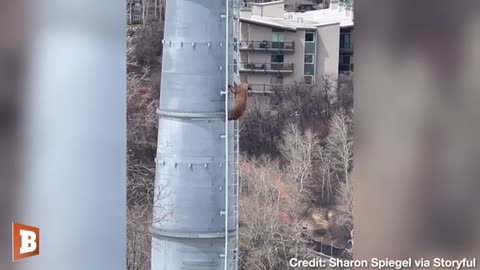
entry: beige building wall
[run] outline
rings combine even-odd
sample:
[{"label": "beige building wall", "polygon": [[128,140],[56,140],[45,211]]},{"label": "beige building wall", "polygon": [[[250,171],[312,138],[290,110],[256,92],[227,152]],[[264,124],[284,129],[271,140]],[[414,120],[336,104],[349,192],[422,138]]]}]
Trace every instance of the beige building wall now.
[{"label": "beige building wall", "polygon": [[316,70],[315,74],[316,78],[315,77],[316,83],[320,81],[323,75],[328,75],[334,78],[338,77],[339,46],[340,34],[340,23],[328,25],[318,27],[317,29]]},{"label": "beige building wall", "polygon": [[[295,48],[293,52],[284,52],[284,63],[294,63],[294,71],[290,73],[283,73],[283,80],[284,84],[289,84],[303,80],[304,54],[304,48],[305,30],[297,30],[296,32],[290,31],[284,31],[284,42],[295,42]],[[246,23],[241,23],[241,41],[264,41],[262,40],[272,41],[272,28],[270,27]],[[254,51],[241,51],[240,56],[240,62],[251,62],[270,63],[272,54],[270,52]],[[270,84],[272,76],[276,74],[266,73],[242,72],[241,77],[243,80],[248,79],[248,82],[252,84]]]},{"label": "beige building wall", "polygon": [[262,16],[267,17],[272,17],[283,18],[285,12],[284,9],[284,2],[282,1],[274,1],[276,2],[260,3],[252,4],[252,15]]},{"label": "beige building wall", "polygon": [[[299,82],[303,81],[304,67],[305,37],[305,30],[301,29],[296,31],[298,32],[293,33],[295,45],[295,50],[293,54],[288,58],[289,62],[293,62],[294,66],[294,73],[289,77],[284,77],[284,84],[291,84],[297,81]],[[287,57],[284,58],[287,59]]]},{"label": "beige building wall", "polygon": [[[340,25],[337,23],[317,27],[316,43],[315,74],[315,82],[321,82],[323,75],[328,75],[335,79],[338,75]],[[294,52],[284,52],[284,63],[294,63],[294,71],[290,73],[282,73],[284,84],[291,84],[295,82],[300,82],[304,80],[305,35],[305,30],[299,28],[296,32],[288,31],[284,31],[284,41],[289,42],[293,41],[295,44]],[[272,27],[257,25],[258,24],[241,23],[240,30],[240,41],[272,41]],[[241,50],[239,62],[262,63],[270,63],[272,54],[271,52]],[[251,84],[272,84],[272,77],[276,77],[276,73],[253,72],[240,72],[242,80],[246,80]]]}]

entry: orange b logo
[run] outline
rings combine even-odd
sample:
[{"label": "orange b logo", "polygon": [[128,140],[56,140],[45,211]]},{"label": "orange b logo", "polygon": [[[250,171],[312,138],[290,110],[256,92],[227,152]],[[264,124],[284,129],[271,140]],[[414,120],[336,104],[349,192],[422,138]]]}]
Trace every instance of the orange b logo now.
[{"label": "orange b logo", "polygon": [[39,228],[34,227],[26,225],[16,223],[12,223],[12,259],[14,262],[23,259],[27,258],[32,256],[39,255],[40,246],[39,244],[40,236],[39,232]]}]

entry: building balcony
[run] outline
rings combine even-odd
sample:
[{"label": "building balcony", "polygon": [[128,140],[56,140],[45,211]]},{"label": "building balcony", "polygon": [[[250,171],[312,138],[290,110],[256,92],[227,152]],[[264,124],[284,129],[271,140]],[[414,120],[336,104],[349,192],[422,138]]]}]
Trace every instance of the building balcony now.
[{"label": "building balcony", "polygon": [[352,72],[353,70],[353,64],[339,64],[339,71],[342,72]]},{"label": "building balcony", "polygon": [[293,73],[294,69],[294,64],[292,63],[269,63],[249,62],[240,62],[239,65],[239,71],[242,72],[264,73]]},{"label": "building balcony", "polygon": [[240,41],[239,44],[239,49],[242,50],[256,51],[271,52],[293,52],[294,50],[294,42],[282,42],[262,41]]},{"label": "building balcony", "polygon": [[351,46],[347,47],[340,47],[340,53],[343,54],[353,54],[353,47]]}]

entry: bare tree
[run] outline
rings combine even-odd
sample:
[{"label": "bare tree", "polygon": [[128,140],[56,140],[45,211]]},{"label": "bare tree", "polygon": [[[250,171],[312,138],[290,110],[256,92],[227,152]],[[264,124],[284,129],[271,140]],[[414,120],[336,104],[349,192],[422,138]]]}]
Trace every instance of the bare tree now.
[{"label": "bare tree", "polygon": [[[169,211],[165,209],[154,209],[154,205],[158,205],[157,201],[169,195],[163,187],[155,187],[155,167],[154,158],[156,145],[158,122],[156,111],[158,104],[158,92],[157,83],[151,75],[149,66],[138,62],[135,47],[129,47],[127,51],[127,143],[128,150],[127,169],[128,180],[127,185],[127,270],[150,270],[151,240],[151,227],[153,223],[159,222],[168,215]],[[153,217],[153,211],[162,214]]]},{"label": "bare tree", "polygon": [[[319,140],[315,134],[308,129],[303,133],[297,126],[290,124],[283,133],[283,139],[279,145],[280,151],[287,164],[284,168],[285,173],[297,188],[297,199],[301,199],[301,201],[295,201],[293,205],[297,208],[297,212],[305,211],[306,207],[305,203],[310,204],[312,195],[315,197],[313,185],[316,184],[312,181],[315,152],[319,145]],[[302,202],[302,206],[298,204]]]},{"label": "bare tree", "polygon": [[354,87],[353,82],[353,73],[348,73],[350,74],[339,74],[339,76],[337,82],[336,94],[335,94],[337,99],[336,102],[336,108],[337,110],[341,108],[347,112],[349,112],[353,109],[354,101],[354,96],[353,91]]},{"label": "bare tree", "polygon": [[163,46],[162,42],[163,36],[163,24],[160,20],[152,23],[135,27],[135,30],[132,34],[131,40],[131,44],[135,57],[140,65],[149,65],[158,64],[157,58],[158,60],[162,54]]},{"label": "bare tree", "polygon": [[327,136],[329,132],[331,119],[337,112],[344,110],[350,117],[353,107],[353,84],[352,75],[340,74],[336,80],[330,76],[323,76],[321,80],[315,85],[307,85],[303,83],[296,83],[292,85],[276,86],[272,87],[272,94],[261,96],[252,96],[249,102],[247,112],[241,121],[241,147],[243,151],[251,155],[259,156],[264,154],[268,154],[274,157],[280,156],[280,152],[277,146],[282,136],[282,132],[291,124],[297,125],[302,130],[309,129],[316,133],[320,141]]},{"label": "bare tree", "polygon": [[330,132],[326,139],[326,145],[325,149],[328,151],[331,164],[332,164],[337,172],[337,178],[348,185],[349,185],[349,174],[353,164],[353,145],[352,122],[349,116],[342,110],[339,110],[332,118],[330,126]]},{"label": "bare tree", "polygon": [[[353,150],[352,125],[349,115],[341,110],[332,115],[327,136],[323,139],[309,129],[303,131],[297,126],[290,123],[284,131],[278,145],[281,158],[276,160],[266,157],[244,159],[244,164],[250,165],[242,167],[241,173],[240,236],[242,269],[288,269],[286,258],[316,256],[316,247],[324,245],[334,245],[338,248],[345,248],[344,255],[346,259],[352,256],[352,245],[351,241],[353,231],[352,214],[352,187],[349,177],[352,167]],[[309,225],[305,225],[306,218]]]},{"label": "bare tree", "polygon": [[[293,257],[301,258],[308,255],[310,251],[308,247],[304,242],[300,225],[297,221],[297,210],[293,202],[298,200],[299,190],[294,181],[288,180],[288,176],[281,170],[278,162],[265,157],[243,161],[244,168],[241,172],[240,223],[240,263],[241,269],[258,270],[274,269],[276,270],[289,269],[288,260]],[[245,164],[249,165],[247,171]]]}]

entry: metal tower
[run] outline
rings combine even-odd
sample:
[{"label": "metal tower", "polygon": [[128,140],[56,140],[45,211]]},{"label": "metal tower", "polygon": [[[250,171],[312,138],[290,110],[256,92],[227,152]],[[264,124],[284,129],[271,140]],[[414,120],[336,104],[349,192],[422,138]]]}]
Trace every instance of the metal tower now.
[{"label": "metal tower", "polygon": [[238,131],[234,122],[227,120],[231,97],[228,90],[228,84],[234,82],[233,62],[234,50],[233,41],[234,17],[233,0],[192,1],[188,0],[170,0],[166,5],[160,105],[158,110],[159,116],[159,125],[156,164],[156,192],[154,208],[154,223],[152,227],[152,270],[204,270],[237,269],[238,261],[237,250],[238,236],[237,232],[238,168]]}]

